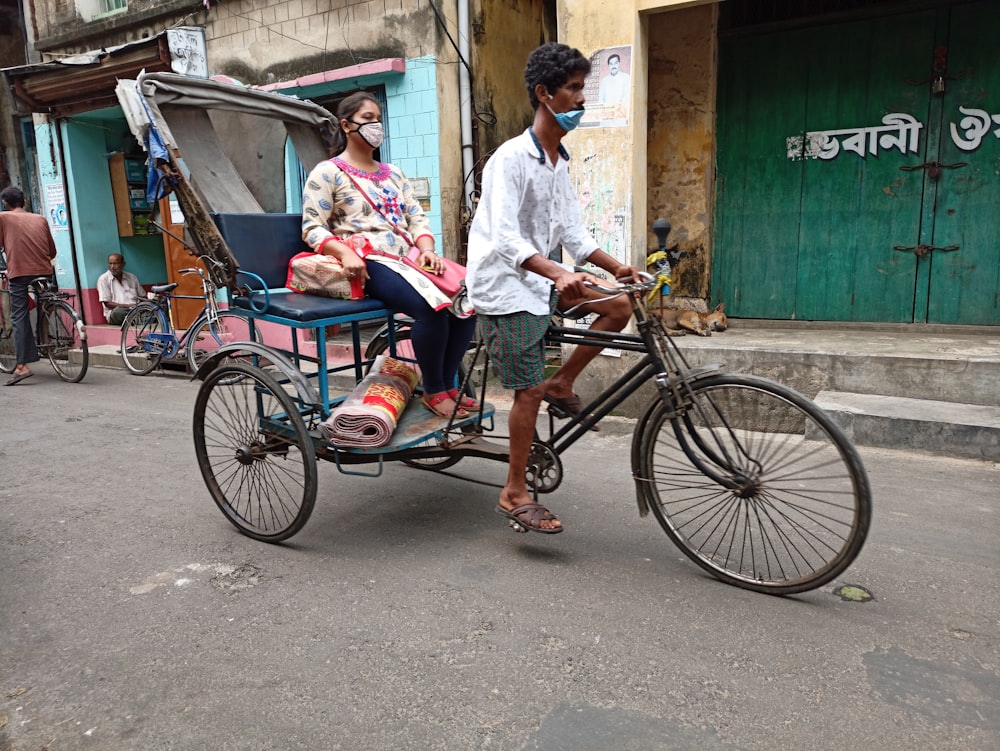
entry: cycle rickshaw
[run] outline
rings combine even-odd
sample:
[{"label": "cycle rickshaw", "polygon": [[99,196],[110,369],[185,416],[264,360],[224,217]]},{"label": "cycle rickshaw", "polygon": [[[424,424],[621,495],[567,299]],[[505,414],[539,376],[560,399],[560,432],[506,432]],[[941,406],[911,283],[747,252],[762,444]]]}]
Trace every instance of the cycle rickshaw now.
[{"label": "cycle rickshaw", "polygon": [[[327,157],[323,136],[335,125],[331,113],[315,104],[267,92],[169,74],[148,74],[120,95],[135,133],[145,139],[151,156],[182,206],[192,253],[209,256],[216,285],[230,289],[234,305],[255,324],[289,332],[286,345],[242,341],[219,348],[199,369],[193,429],[197,460],[208,490],[225,517],[244,534],[267,543],[286,540],[305,526],[317,498],[317,460],[333,462],[341,473],[377,477],[386,462],[401,461],[416,469],[440,472],[467,458],[508,461],[504,438],[492,435],[494,410],[480,385],[482,410],[462,419],[441,419],[412,399],[387,445],[376,448],[342,448],[330,444],[318,426],[344,397],[331,395],[331,377],[346,374],[359,383],[376,356],[385,350],[400,357],[397,346],[406,336],[406,326],[376,300],[346,301],[300,295],[282,289],[289,257],[303,249],[298,213],[268,213],[238,173],[240,164],[264,152],[240,142],[236,151],[227,133],[249,133],[247,120],[263,118],[307,167]],[[639,389],[651,385],[649,403],[636,423],[632,439],[631,466],[640,515],[652,514],[673,542],[695,563],[727,583],[770,594],[788,594],[816,588],[840,575],[861,551],[870,523],[872,493],[858,453],[836,424],[813,401],[776,382],[748,375],[725,374],[720,367],[692,368],[655,316],[646,315],[643,300],[650,284],[608,284],[606,294],[629,294],[635,314],[635,333],[608,334],[567,326],[552,326],[547,337],[552,344],[614,347],[629,355],[626,371],[577,416],[535,438],[527,471],[535,494],[553,492],[563,481],[561,454]],[[325,332],[333,325],[351,330],[354,362],[339,365],[328,361]],[[367,349],[362,348],[361,326],[381,323],[383,329]],[[315,352],[305,346],[299,334],[308,332],[315,341]]]}]

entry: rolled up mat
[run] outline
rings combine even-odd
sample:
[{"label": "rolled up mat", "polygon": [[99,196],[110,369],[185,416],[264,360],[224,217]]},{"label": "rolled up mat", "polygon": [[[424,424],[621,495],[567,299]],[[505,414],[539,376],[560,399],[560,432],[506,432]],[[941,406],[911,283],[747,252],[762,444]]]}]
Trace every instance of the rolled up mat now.
[{"label": "rolled up mat", "polygon": [[330,444],[342,447],[377,448],[387,444],[420,378],[413,365],[382,354],[376,359],[370,372],[320,426]]}]

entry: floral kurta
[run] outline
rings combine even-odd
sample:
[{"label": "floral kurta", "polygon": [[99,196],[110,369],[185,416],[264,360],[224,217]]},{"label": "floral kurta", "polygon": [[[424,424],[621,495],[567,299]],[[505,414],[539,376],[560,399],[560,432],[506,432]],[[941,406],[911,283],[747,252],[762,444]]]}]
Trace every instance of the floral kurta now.
[{"label": "floral kurta", "polygon": [[370,173],[359,170],[338,159],[321,161],[309,174],[303,194],[303,238],[312,249],[317,250],[331,237],[347,238],[360,233],[378,250],[397,255],[406,254],[410,244],[393,229],[394,224],[413,244],[420,236],[431,236],[429,223],[413,193],[411,184],[396,166],[381,163],[379,172]]}]

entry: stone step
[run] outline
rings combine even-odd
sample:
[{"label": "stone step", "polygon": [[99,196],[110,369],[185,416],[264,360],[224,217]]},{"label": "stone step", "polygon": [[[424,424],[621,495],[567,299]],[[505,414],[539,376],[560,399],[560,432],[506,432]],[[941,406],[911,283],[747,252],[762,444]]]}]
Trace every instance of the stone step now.
[{"label": "stone step", "polygon": [[780,381],[811,397],[822,391],[863,393],[1000,407],[1000,331],[993,334],[921,334],[915,329],[900,331],[785,329],[740,329],[738,325],[709,337],[685,336],[674,339],[692,365],[723,363],[725,371],[751,373]]},{"label": "stone step", "polygon": [[821,391],[816,397],[816,403],[829,413],[845,431],[850,439],[858,445],[926,452],[937,455],[1000,462],[1000,407],[987,406],[902,397],[832,391]]}]

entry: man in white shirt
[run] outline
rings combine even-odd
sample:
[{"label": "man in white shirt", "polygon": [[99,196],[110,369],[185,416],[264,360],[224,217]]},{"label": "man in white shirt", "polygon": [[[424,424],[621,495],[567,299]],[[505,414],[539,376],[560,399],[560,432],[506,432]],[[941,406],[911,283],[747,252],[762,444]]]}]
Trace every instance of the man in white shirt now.
[{"label": "man in white shirt", "polygon": [[108,255],[108,270],[99,277],[97,283],[99,298],[102,304],[105,317],[108,323],[121,326],[130,309],[140,300],[145,299],[145,293],[136,276],[129,272],[124,271],[125,263],[123,256],[117,253]]},{"label": "man in white shirt", "polygon": [[629,96],[630,78],[629,74],[620,71],[620,55],[614,53],[608,57],[607,62],[609,73],[601,79],[599,87],[599,102],[609,104],[626,102]]},{"label": "man in white shirt", "polygon": [[484,169],[481,199],[470,230],[467,281],[470,299],[477,312],[481,332],[502,384],[516,393],[509,418],[510,458],[507,479],[496,510],[524,529],[551,534],[563,531],[561,523],[547,508],[533,502],[526,485],[526,469],[538,412],[543,399],[566,413],[579,414],[583,404],[572,388],[576,378],[601,349],[579,346],[551,378],[544,378],[544,336],[556,294],[560,310],[591,300],[586,310],[597,316],[590,329],[620,332],[631,318],[631,305],[624,296],[609,301],[586,287],[585,282],[600,283],[593,275],[573,272],[556,261],[562,247],[577,264],[592,263],[617,278],[630,277],[637,282],[639,271],[598,249],[596,241],[583,229],[579,204],[569,179],[568,155],[560,140],[578,124],[584,105],[583,85],[591,64],[577,49],[551,42],[531,52],[525,72],[526,86],[535,114],[532,128],[501,145]]}]

